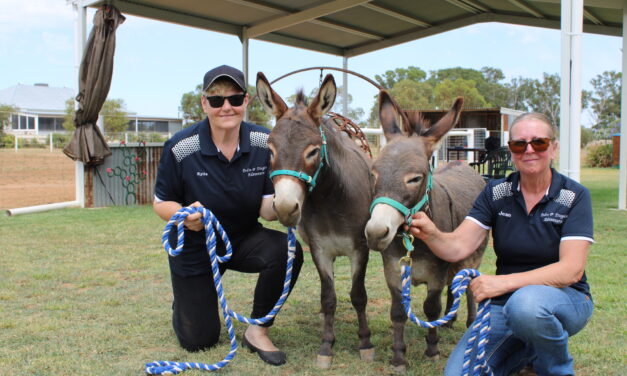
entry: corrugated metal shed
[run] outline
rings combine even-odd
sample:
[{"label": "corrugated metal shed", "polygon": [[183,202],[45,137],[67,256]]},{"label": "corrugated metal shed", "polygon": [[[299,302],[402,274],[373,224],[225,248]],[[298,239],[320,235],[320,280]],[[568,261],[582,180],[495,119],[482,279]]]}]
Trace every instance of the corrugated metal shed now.
[{"label": "corrugated metal shed", "polygon": [[139,205],[152,203],[159,160],[163,149],[163,143],[148,143],[144,144],[134,143],[129,144],[109,145],[113,154],[105,160],[104,164],[93,167],[85,167],[85,207],[93,207]]}]

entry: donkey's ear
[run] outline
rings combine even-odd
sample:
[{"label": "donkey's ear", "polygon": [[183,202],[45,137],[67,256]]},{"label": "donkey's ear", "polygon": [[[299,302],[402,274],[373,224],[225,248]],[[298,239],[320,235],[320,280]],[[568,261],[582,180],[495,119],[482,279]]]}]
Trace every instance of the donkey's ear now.
[{"label": "donkey's ear", "polygon": [[266,111],[273,114],[278,119],[287,111],[288,107],[280,96],[273,90],[264,74],[262,72],[258,72],[257,76],[256,87],[256,91],[262,105]]},{"label": "donkey's ear", "polygon": [[332,109],[336,97],[337,89],[333,76],[328,73],[323,82],[317,95],[309,106],[307,111],[317,124],[318,124],[321,117]]},{"label": "donkey's ear", "polygon": [[389,142],[392,137],[402,134],[408,136],[414,131],[408,128],[408,121],[405,115],[398,105],[386,90],[381,90],[379,94],[379,112],[380,120],[386,140]]},{"label": "donkey's ear", "polygon": [[432,144],[436,144],[447,132],[453,128],[458,121],[460,116],[463,104],[463,97],[458,97],[449,111],[435,124],[428,129],[422,136],[429,137]]}]

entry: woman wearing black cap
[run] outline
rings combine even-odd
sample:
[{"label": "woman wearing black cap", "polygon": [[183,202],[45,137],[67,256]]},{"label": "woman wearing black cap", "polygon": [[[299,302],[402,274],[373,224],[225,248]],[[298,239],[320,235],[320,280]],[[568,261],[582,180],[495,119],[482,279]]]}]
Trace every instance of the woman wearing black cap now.
[{"label": "woman wearing black cap", "polygon": [[[212,211],[227,232],[233,248],[233,255],[229,262],[220,265],[221,273],[229,269],[250,273],[260,273],[254,294],[252,318],[263,317],[272,309],[282,292],[287,260],[287,234],[264,228],[258,221],[259,216],[267,220],[276,220],[272,207],[273,187],[268,177],[269,156],[267,142],[269,132],[266,128],[243,121],[248,99],[243,72],[224,64],[209,71],[204,76],[201,104],[207,118],[177,133],[165,143],[159,167],[155,189],[154,211],[166,221],[183,206],[202,206]],[[200,213],[188,215],[185,221],[185,240],[182,254],[176,257],[168,257],[174,297],[173,308],[173,327],[181,346],[190,352],[209,348],[218,342],[221,327],[218,310],[218,303]],[[272,365],[285,364],[286,354],[276,348],[267,335],[271,322],[261,326],[250,325],[244,333],[243,345],[258,353],[261,359]],[[297,244],[296,258],[293,263],[292,288],[296,282],[303,260],[301,246]],[[224,254],[226,248],[218,236],[217,254]],[[174,230],[170,234],[170,244],[176,244],[176,234]]]}]

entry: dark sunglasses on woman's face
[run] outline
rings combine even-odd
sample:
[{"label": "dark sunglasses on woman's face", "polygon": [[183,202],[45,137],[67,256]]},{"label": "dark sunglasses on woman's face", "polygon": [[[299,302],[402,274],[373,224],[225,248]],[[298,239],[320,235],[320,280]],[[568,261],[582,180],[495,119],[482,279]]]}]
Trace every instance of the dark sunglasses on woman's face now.
[{"label": "dark sunglasses on woman's face", "polygon": [[526,150],[528,145],[530,144],[535,152],[542,152],[547,150],[550,144],[551,140],[550,138],[534,138],[530,141],[522,140],[512,140],[508,141],[508,145],[511,152],[519,154],[520,153],[524,153]]},{"label": "dark sunglasses on woman's face", "polygon": [[210,106],[214,108],[219,108],[223,106],[225,100],[228,100],[231,106],[237,107],[243,105],[245,97],[245,93],[241,94],[236,94],[229,96],[206,96],[207,101],[208,101]]}]

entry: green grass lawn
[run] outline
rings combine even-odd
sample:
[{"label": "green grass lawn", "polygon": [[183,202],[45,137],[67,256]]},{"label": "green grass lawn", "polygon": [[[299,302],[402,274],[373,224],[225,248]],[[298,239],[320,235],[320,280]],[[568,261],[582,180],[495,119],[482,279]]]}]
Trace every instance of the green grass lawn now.
[{"label": "green grass lawn", "polygon": [[[171,292],[166,254],[160,247],[160,236],[164,223],[153,214],[150,207],[116,207],[99,209],[70,209],[13,217],[0,216],[0,375],[142,375],[144,363],[155,360],[190,361],[216,363],[229,352],[228,336],[224,330],[220,345],[210,351],[189,353],[179,348],[171,326]],[[319,317],[319,282],[316,270],[308,254],[297,286],[277,319],[272,336],[276,344],[288,353],[288,364],[279,368],[265,365],[256,356],[240,348],[234,361],[219,373],[238,375],[377,375],[390,373],[391,333],[389,318],[389,294],[385,285],[380,256],[372,251],[367,276],[369,300],[368,311],[376,352],[376,360],[368,365],[360,362],[357,347],[356,318],[349,299],[350,267],[346,258],[337,259],[335,271],[338,289],[335,358],[331,370],[321,371],[314,366],[321,328]],[[623,270],[627,245],[627,212],[614,210],[617,205],[618,169],[583,169],[582,181],[592,192],[594,210],[596,243],[592,246],[587,271],[597,308],[588,326],[570,341],[578,375],[624,375],[627,368],[625,283]],[[453,330],[440,330],[442,356],[436,362],[423,359],[425,330],[410,323],[406,328],[410,375],[441,375],[448,355],[462,334],[466,313],[464,307]],[[255,277],[228,271],[223,281],[230,307],[245,315],[249,314]],[[481,272],[494,272],[494,254],[488,250]],[[425,289],[414,288],[414,311],[419,312]],[[246,325],[235,323],[239,341]],[[200,375],[201,371],[187,371],[187,375]]]}]

